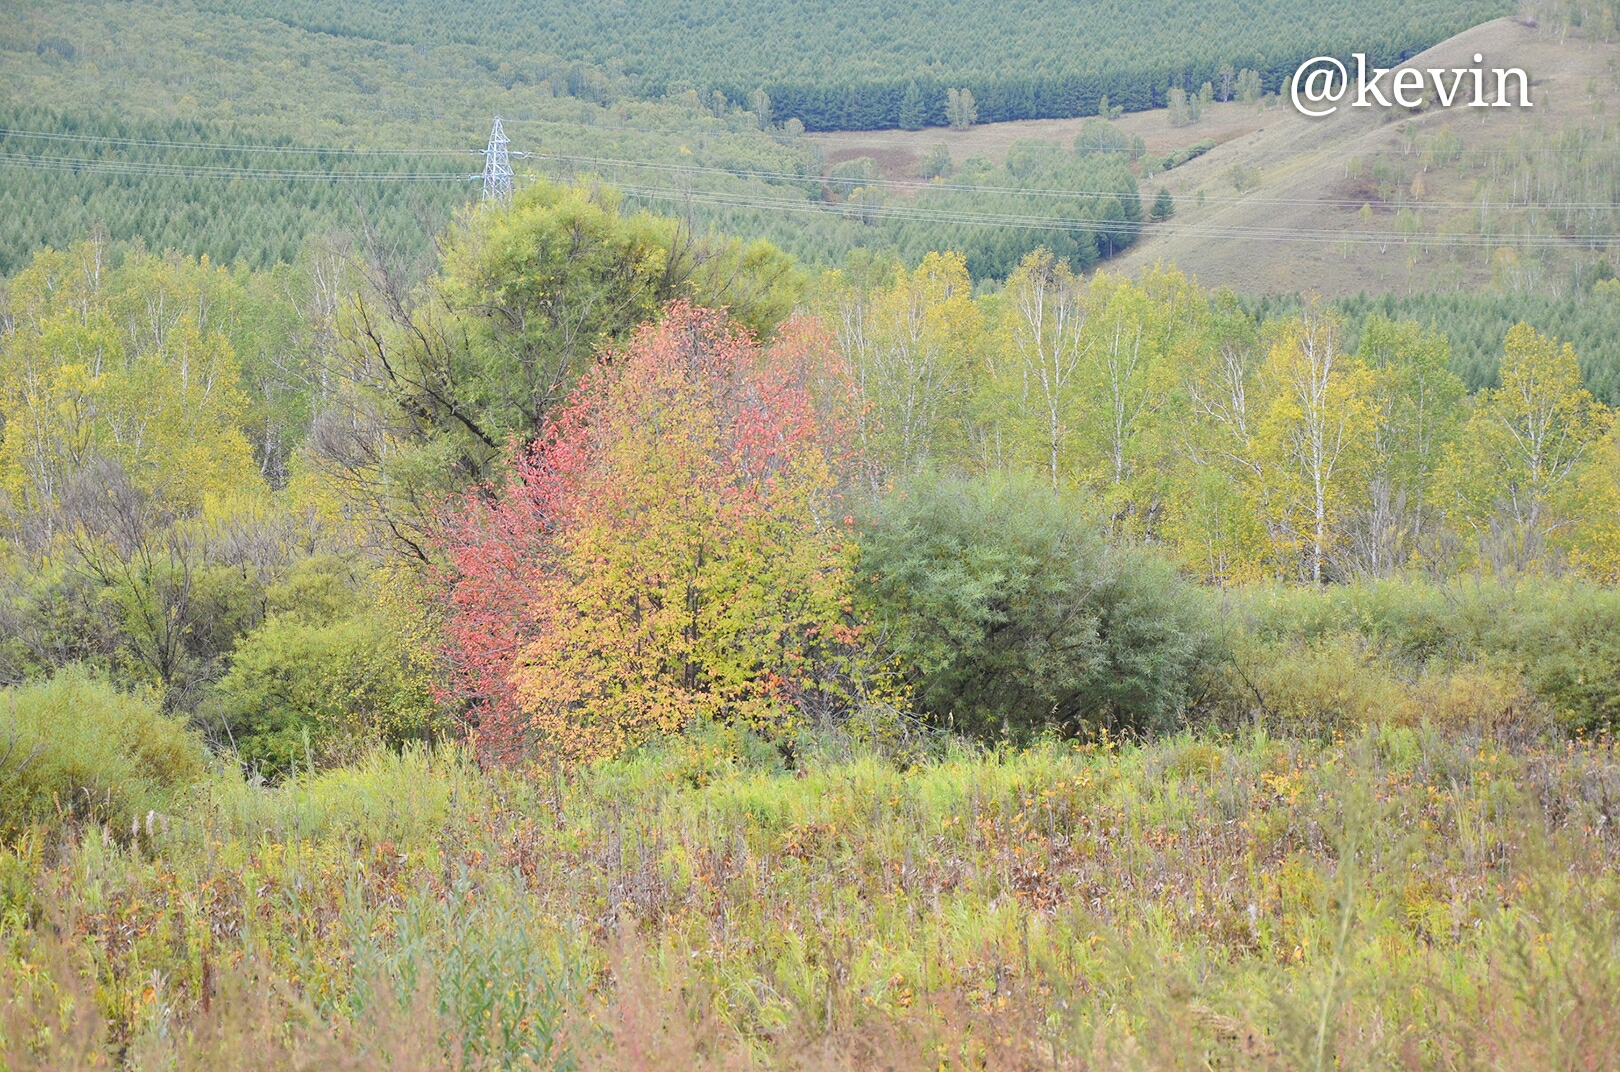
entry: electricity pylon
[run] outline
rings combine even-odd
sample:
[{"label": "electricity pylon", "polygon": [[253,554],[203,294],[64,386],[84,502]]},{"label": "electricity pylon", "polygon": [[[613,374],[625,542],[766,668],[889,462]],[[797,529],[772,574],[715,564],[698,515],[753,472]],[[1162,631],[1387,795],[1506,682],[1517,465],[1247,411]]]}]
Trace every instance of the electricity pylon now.
[{"label": "electricity pylon", "polygon": [[494,200],[503,203],[510,203],[513,190],[513,174],[510,163],[508,148],[509,140],[504,133],[501,118],[495,116],[488,148],[484,152],[486,158],[483,176],[483,199],[487,201]]}]

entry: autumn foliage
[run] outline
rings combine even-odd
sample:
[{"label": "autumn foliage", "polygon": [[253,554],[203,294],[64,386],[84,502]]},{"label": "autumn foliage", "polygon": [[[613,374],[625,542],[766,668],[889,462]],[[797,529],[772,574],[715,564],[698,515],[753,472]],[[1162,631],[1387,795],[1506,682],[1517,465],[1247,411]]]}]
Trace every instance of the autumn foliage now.
[{"label": "autumn foliage", "polygon": [[613,754],[654,732],[676,730],[698,717],[773,723],[810,702],[833,702],[839,650],[850,641],[846,520],[836,503],[842,423],[817,400],[836,396],[841,369],[830,341],[807,322],[791,322],[767,348],[723,314],[678,303],[588,374],[535,443],[517,452],[509,484],[468,494],[442,517],[439,536],[450,563],[448,651],[482,751],[490,758],[509,759],[537,750],[574,758]]}]

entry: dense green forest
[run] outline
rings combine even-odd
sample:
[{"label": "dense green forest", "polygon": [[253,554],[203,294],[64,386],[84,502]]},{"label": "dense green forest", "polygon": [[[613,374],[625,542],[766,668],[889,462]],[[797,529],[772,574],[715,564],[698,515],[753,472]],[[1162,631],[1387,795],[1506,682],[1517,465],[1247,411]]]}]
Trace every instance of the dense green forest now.
[{"label": "dense green forest", "polygon": [[418,268],[456,206],[475,197],[491,115],[502,114],[520,170],[570,179],[597,176],[614,183],[631,202],[686,216],[696,229],[766,236],[809,263],[833,264],[858,247],[896,250],[912,260],[934,248],[966,247],[976,278],[999,278],[1029,249],[1044,243],[1087,265],[1131,243],[1142,215],[1131,170],[1035,146],[1013,169],[965,160],[947,187],[915,197],[886,189],[860,160],[841,165],[836,182],[822,182],[819,150],[796,133],[803,125],[762,122],[763,102],[717,100],[690,90],[640,100],[623,75],[575,65],[572,82],[524,60],[514,68],[479,47],[451,42],[417,46],[288,29],[285,25],[164,4],[21,4],[17,22],[0,29],[0,72],[12,96],[0,118],[0,275],[15,271],[41,246],[64,246],[99,225],[111,239],[258,267],[293,262],[310,241],[369,251]]},{"label": "dense green forest", "polygon": [[447,224],[454,206],[469,200],[482,159],[474,153],[407,153],[300,149],[284,145],[231,143],[229,129],[205,120],[136,121],[68,119],[43,109],[4,109],[0,119],[0,272],[14,272],[36,248],[67,245],[96,226],[121,240],[139,239],[153,250],[178,250],[227,264],[242,262],[258,269],[295,261],[311,236],[368,234],[374,242],[418,256],[425,252],[429,235]]},{"label": "dense green forest", "polygon": [[583,79],[580,63],[623,75],[636,95],[656,97],[690,88],[744,102],[763,87],[779,119],[798,118],[811,130],[868,129],[901,126],[901,106],[912,82],[922,91],[927,125],[945,125],[945,89],[956,85],[972,88],[983,122],[1095,114],[1101,96],[1133,110],[1162,105],[1171,84],[1194,90],[1223,64],[1260,71],[1264,88],[1274,91],[1303,58],[1362,50],[1385,64],[1405,58],[1467,27],[1512,10],[1497,0],[1433,0],[1421,5],[1375,0],[1259,5],[1213,0],[1174,4],[1048,2],[911,4],[907,0],[727,3],[710,0],[593,0],[587,3],[483,1],[451,7],[419,0],[398,4],[361,0],[338,5],[309,0],[200,0],[203,8],[275,20],[303,30],[399,44],[467,44],[488,50],[493,60],[514,65],[519,56],[543,56],[533,74],[573,93]]},{"label": "dense green forest", "polygon": [[[302,148],[284,138],[244,141],[239,127],[212,120],[133,120],[36,109],[0,111],[0,273],[16,270],[37,248],[65,245],[97,226],[114,239],[259,268],[297,261],[310,242],[323,242],[420,267],[434,234],[443,231],[456,207],[479,197],[482,157],[477,151]],[[801,142],[778,140],[756,129],[733,133],[704,112],[655,135],[633,130],[560,138],[568,150],[519,159],[527,178],[537,171],[569,179],[613,181],[632,203],[684,214],[697,228],[768,236],[809,263],[837,263],[855,247],[892,250],[911,260],[937,248],[963,248],[975,279],[1003,278],[1026,252],[1045,245],[1086,268],[1132,244],[1144,217],[1133,170],[1122,157],[1080,156],[1053,144],[1031,143],[1001,166],[971,159],[951,181],[914,193],[891,190],[865,159],[839,165],[825,182],[817,175],[816,158]],[[546,129],[519,121],[507,125],[518,138]],[[701,157],[679,143],[697,142]]]}]

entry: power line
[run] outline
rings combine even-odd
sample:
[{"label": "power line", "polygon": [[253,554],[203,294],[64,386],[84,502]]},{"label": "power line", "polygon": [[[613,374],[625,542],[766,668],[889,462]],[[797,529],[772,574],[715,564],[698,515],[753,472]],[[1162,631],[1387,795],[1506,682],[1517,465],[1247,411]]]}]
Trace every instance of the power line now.
[{"label": "power line", "polygon": [[[271,145],[259,143],[195,142],[0,128],[0,138],[19,138],[160,148],[195,148],[250,153],[290,153],[332,155],[439,155],[454,156],[481,155],[481,150],[441,148],[373,149],[334,146]],[[1484,156],[1545,154],[1620,154],[1620,145],[1567,147],[1561,146],[1523,147],[1509,145],[1491,148],[1439,147],[1431,144],[1419,147],[1363,148],[1326,149],[1321,155],[1331,157],[1413,156],[1433,153],[1446,156]],[[574,130],[579,125],[556,119],[515,119],[516,124],[548,126]],[[1126,148],[1096,147],[1088,152],[1115,154],[1136,152],[1149,157],[1159,155]],[[881,131],[847,131],[830,134],[857,135]],[[454,122],[458,120],[443,116],[434,118],[439,122]],[[816,134],[806,136],[814,142]]]},{"label": "power line", "polygon": [[[1178,227],[1178,236],[1249,241],[1350,242],[1364,244],[1494,248],[1509,240],[1524,245],[1551,246],[1585,242],[1610,243],[1617,236],[1594,234],[1560,235],[1499,234],[1495,235],[1461,235],[1432,232],[1374,233],[1307,228],[1192,224]],[[1024,216],[1004,213],[965,213],[879,205],[861,206],[853,211],[870,217],[940,223],[954,223],[1003,229],[1034,229],[1067,231],[1073,233],[1110,233],[1132,225],[1124,221],[1099,221],[1081,218]],[[620,186],[623,192],[652,200],[695,203],[802,213],[834,214],[849,209],[846,205],[785,199],[771,199],[654,187]]]},{"label": "power line", "polygon": [[[1118,196],[1118,189],[1036,189],[916,180],[874,178],[859,180],[807,175],[799,173],[730,168],[696,164],[681,164],[540,151],[508,155],[586,165],[596,168],[623,168],[679,174],[707,174],[780,183],[824,185],[830,183],[879,188],[903,192],[941,192],[1001,195],[1060,200]],[[0,129],[0,138],[11,137],[114,144],[156,148],[209,149],[226,152],[373,156],[460,156],[489,154],[490,150],[423,149],[419,150],[369,150],[328,147],[179,142],[104,136]],[[1218,205],[1245,203],[1257,205],[1357,208],[1372,201],[1368,198],[1288,198],[1208,196],[1204,203]],[[1549,210],[1620,207],[1609,201],[1597,202],[1536,202],[1533,207]],[[1414,201],[1419,208],[1478,208],[1479,201]],[[1532,207],[1530,203],[1502,202],[1502,207]],[[305,171],[298,175],[318,177],[318,173]],[[1374,153],[1351,153],[1347,155],[1378,155]]]},{"label": "power line", "polygon": [[464,156],[479,155],[477,150],[453,149],[367,149],[309,146],[174,141],[0,128],[0,139],[15,138],[82,143],[99,143],[138,147],[196,149],[249,153],[374,156]]},{"label": "power line", "polygon": [[[843,185],[854,187],[873,187],[910,192],[941,192],[1003,195],[1048,199],[1075,199],[1119,196],[1119,189],[1070,189],[1064,190],[940,183],[929,180],[858,179],[796,175],[789,173],[735,170],[711,166],[634,161],[540,151],[532,154],[533,158],[572,162],[597,167],[619,167],[679,174],[724,174],[732,177],[771,180],[794,184]],[[1210,196],[1205,203],[1220,205],[1245,203],[1281,206],[1308,206],[1358,208],[1371,202],[1369,198],[1272,198],[1241,196],[1235,197]],[[1611,208],[1620,207],[1612,202],[1558,202],[1536,203],[1535,208]],[[1479,201],[1455,202],[1423,201],[1413,203],[1421,207],[1477,208]],[[1518,207],[1504,201],[1504,207]]]},{"label": "power line", "polygon": [[[1131,226],[1128,221],[965,211],[902,205],[862,205],[852,210],[847,204],[626,184],[618,186],[625,194],[656,201],[699,203],[725,207],[840,216],[852,211],[871,218],[934,223],[949,223],[986,228],[1049,230],[1095,234],[1112,233]],[[113,161],[62,157],[30,157],[22,154],[0,153],[0,166],[17,165],[46,169],[197,178],[242,178],[276,181],[370,182],[478,181],[482,174],[448,173],[344,172]],[[1520,244],[1553,246],[1574,243],[1609,243],[1615,236],[1596,234],[1486,236],[1423,232],[1374,234],[1294,227],[1251,227],[1232,225],[1190,224],[1177,229],[1181,236],[1250,241],[1341,242],[1490,248],[1510,239]]]},{"label": "power line", "polygon": [[[623,193],[656,201],[700,203],[724,207],[830,215],[854,212],[866,218],[954,224],[1001,229],[1034,229],[1096,234],[1117,232],[1127,222],[1001,212],[978,212],[898,203],[850,206],[818,201],[618,183]],[[438,172],[358,172],[113,160],[0,152],[0,166],[121,175],[360,183],[477,181],[482,174]],[[1233,240],[1435,245],[1449,247],[1491,247],[1509,239],[1529,246],[1611,242],[1614,236],[1598,234],[1486,236],[1420,232],[1371,234],[1319,228],[1202,224],[1184,224],[1177,229],[1182,236]],[[646,168],[667,173],[722,173],[735,178],[754,175],[698,165],[674,165],[541,153],[537,158]],[[1032,191],[1010,188],[959,185],[943,187],[967,192],[998,192],[1026,195],[1082,196],[1072,191]],[[1250,198],[1253,204],[1326,205],[1324,200]],[[1605,203],[1569,203],[1561,207],[1612,207]],[[905,184],[921,189],[941,189],[935,184]]]}]

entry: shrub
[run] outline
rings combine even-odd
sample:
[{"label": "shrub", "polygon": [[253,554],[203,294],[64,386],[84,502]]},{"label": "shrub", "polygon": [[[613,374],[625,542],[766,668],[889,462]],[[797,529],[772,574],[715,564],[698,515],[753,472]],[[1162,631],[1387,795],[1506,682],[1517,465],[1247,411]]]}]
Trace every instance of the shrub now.
[{"label": "shrub", "polygon": [[[1313,590],[1258,587],[1237,597],[1234,630],[1250,639],[1253,648],[1241,659],[1258,685],[1273,662],[1322,659],[1331,645],[1355,644],[1362,654],[1343,657],[1377,664],[1372,669],[1404,683],[1399,691],[1426,717],[1448,725],[1505,728],[1545,722],[1549,714],[1566,732],[1610,734],[1620,722],[1620,592],[1579,581],[1452,584],[1440,585],[1414,581],[1380,581]],[[1390,709],[1384,717],[1415,720]]]},{"label": "shrub", "polygon": [[274,775],[302,766],[307,758],[326,762],[350,758],[377,743],[396,747],[408,741],[429,740],[436,726],[432,659],[425,647],[413,643],[395,620],[373,611],[327,624],[311,624],[294,616],[273,617],[237,646],[231,669],[216,688],[217,698],[242,762]]},{"label": "shrub", "polygon": [[264,589],[265,622],[235,646],[229,671],[214,687],[209,707],[226,728],[219,745],[234,746],[242,762],[276,776],[312,760],[325,763],[352,759],[380,745],[397,749],[407,742],[431,740],[439,730],[439,709],[434,691],[436,666],[426,623],[385,577],[339,555],[320,555],[300,562],[284,579]]},{"label": "shrub", "polygon": [[862,549],[866,606],[914,688],[915,699],[925,713],[973,733],[1028,732],[1050,727],[1074,734],[1099,726],[1154,732],[1175,725],[1192,696],[1197,676],[1214,651],[1196,593],[1163,560],[1140,550],[1110,544],[1085,504],[1024,477],[1001,476],[921,484],[893,497],[870,526]]},{"label": "shrub", "polygon": [[32,824],[68,817],[106,823],[116,831],[126,830],[148,811],[167,809],[174,793],[203,775],[204,751],[180,721],[164,716],[149,695],[123,693],[79,667],[67,667],[47,681],[6,690],[0,704],[0,837],[10,837]]},{"label": "shrub", "polygon": [[1210,151],[1214,148],[1216,143],[1211,139],[1204,139],[1191,145],[1175,151],[1165,156],[1160,163],[1160,170],[1168,171]]}]

